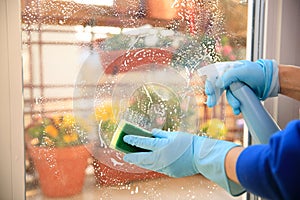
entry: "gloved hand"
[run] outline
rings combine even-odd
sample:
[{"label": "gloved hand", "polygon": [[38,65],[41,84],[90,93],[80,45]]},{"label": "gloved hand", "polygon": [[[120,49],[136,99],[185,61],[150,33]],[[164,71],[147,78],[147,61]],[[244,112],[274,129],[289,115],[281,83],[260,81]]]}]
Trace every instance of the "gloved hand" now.
[{"label": "gloved hand", "polygon": [[[262,59],[255,62],[245,60],[241,61],[237,61],[233,68],[226,71],[215,83],[217,88],[223,89],[227,89],[226,95],[228,102],[233,109],[234,114],[240,114],[240,104],[238,100],[233,95],[229,89],[228,89],[231,83],[239,81],[244,83],[249,86],[260,100],[264,100],[269,97],[273,97],[278,95],[279,90],[278,67],[277,63],[273,60],[264,60]],[[206,81],[205,88],[205,92],[208,98],[207,104],[210,108],[216,105],[218,99],[216,99],[215,92],[212,85],[209,81]]]},{"label": "gloved hand", "polygon": [[198,136],[182,132],[168,132],[157,129],[152,130],[153,138],[144,137],[131,135],[127,135],[122,139],[129,144],[146,149],[151,150],[150,152],[142,152],[126,154],[123,159],[127,162],[132,163],[140,167],[159,172],[174,177],[180,177],[189,176],[200,173],[217,184],[225,189],[233,195],[241,194],[244,190],[241,186],[229,180],[226,175],[225,170],[225,156],[230,149],[237,146],[235,143]]}]

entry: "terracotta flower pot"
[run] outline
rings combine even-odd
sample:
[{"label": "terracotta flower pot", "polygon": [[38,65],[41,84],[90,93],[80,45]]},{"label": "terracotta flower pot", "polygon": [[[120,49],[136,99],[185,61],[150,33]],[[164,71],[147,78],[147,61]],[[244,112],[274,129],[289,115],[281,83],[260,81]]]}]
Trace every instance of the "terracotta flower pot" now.
[{"label": "terracotta flower pot", "polygon": [[140,1],[132,0],[115,0],[114,3],[113,7],[115,11],[116,12],[120,14],[125,14],[129,15],[131,10],[131,14],[133,12],[138,12],[140,8]]},{"label": "terracotta flower pot", "polygon": [[176,18],[178,18],[177,14],[179,9],[171,6],[175,3],[174,2],[173,0],[148,0],[147,3],[147,15],[149,18],[164,19],[168,20]]},{"label": "terracotta flower pot", "polygon": [[33,160],[34,164],[39,176],[39,181],[41,189],[44,195],[51,197],[64,197],[74,195],[80,193],[82,190],[83,185],[85,176],[85,170],[88,164],[87,160],[90,156],[89,152],[86,150],[85,146],[81,145],[79,146],[60,148],[47,148],[31,146],[28,147],[29,152]]}]

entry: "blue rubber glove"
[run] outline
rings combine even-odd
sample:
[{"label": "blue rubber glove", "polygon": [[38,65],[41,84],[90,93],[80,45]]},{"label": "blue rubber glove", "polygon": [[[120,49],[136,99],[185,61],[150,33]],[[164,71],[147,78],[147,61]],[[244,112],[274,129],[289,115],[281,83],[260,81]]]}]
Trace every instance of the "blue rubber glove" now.
[{"label": "blue rubber glove", "polygon": [[172,177],[181,177],[194,175],[200,173],[217,184],[225,189],[233,195],[238,195],[245,191],[241,186],[229,180],[226,175],[225,170],[225,157],[228,151],[237,145],[235,143],[198,136],[182,132],[166,132],[155,128],[152,132],[154,138],[143,137],[139,136],[128,135],[123,138],[124,141],[132,145],[146,149],[151,150],[150,152],[142,152],[126,154],[123,159],[127,162],[132,163],[140,167],[162,173]]},{"label": "blue rubber glove", "polygon": [[[229,89],[230,84],[237,81],[242,82],[249,86],[260,100],[264,100],[269,97],[273,97],[278,95],[279,91],[278,66],[275,60],[264,60],[262,59],[255,62],[245,60],[241,61],[237,61],[235,66],[231,69],[227,70],[216,82],[216,87],[221,89],[226,89],[226,96],[229,103],[233,109],[234,114],[240,114],[240,102],[233,95]],[[216,105],[218,99],[216,97],[213,85],[208,81],[206,81],[205,88],[205,92],[207,95],[207,104],[210,108]]]}]

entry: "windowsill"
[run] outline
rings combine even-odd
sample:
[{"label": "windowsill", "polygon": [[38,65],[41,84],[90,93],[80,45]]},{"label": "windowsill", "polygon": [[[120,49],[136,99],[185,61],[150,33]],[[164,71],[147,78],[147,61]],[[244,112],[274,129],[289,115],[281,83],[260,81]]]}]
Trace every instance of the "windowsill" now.
[{"label": "windowsill", "polygon": [[[65,198],[55,198],[62,200],[97,200],[101,199],[103,200],[110,199],[108,200],[121,199],[139,200],[146,199],[165,199],[163,200],[172,199],[219,199],[225,200],[228,199],[236,199],[240,200],[243,197],[233,197],[221,188],[215,185],[211,182],[200,175],[190,177],[180,178],[161,178],[152,180],[144,181],[139,181],[133,182],[127,185],[119,186],[104,187],[104,186],[97,187],[95,179],[93,175],[88,175],[86,178],[82,193],[77,195]],[[36,190],[28,191],[26,200],[55,200],[52,198],[44,197],[40,190],[38,189]]]}]

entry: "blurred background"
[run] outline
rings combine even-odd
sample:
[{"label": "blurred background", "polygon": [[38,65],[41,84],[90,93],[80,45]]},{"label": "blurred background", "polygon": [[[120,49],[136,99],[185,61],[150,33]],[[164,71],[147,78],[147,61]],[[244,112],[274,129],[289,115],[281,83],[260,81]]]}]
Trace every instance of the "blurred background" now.
[{"label": "blurred background", "polygon": [[[246,59],[246,53],[248,5],[247,1],[231,0],[218,1],[192,0],[73,0],[21,0],[22,28],[22,44],[24,99],[25,144],[26,160],[26,199],[66,198],[71,199],[152,199],[235,199],[202,176],[191,177],[175,180],[162,175],[142,170],[138,173],[132,173],[133,169],[123,171],[124,164],[120,158],[122,155],[98,144],[92,147],[93,152],[78,149],[64,153],[60,152],[63,148],[77,148],[84,138],[83,133],[89,131],[76,122],[74,114],[74,102],[93,97],[81,96],[74,96],[74,91],[78,85],[78,77],[82,75],[82,70],[92,52],[97,53],[100,58],[101,69],[108,80],[115,78],[116,83],[124,73],[119,73],[117,69],[110,70],[116,59],[123,56],[130,51],[151,48],[175,52],[169,61],[175,65],[186,67],[192,72],[197,65],[203,66],[214,62]],[[211,136],[243,144],[243,116],[234,116],[223,95],[217,107],[211,109],[206,106],[202,87],[198,86],[198,92],[195,96],[196,100],[198,123],[196,129]],[[102,102],[110,102],[111,93],[103,94],[99,91],[100,106],[96,110],[95,116],[105,131],[114,131],[115,106]],[[151,56],[152,63],[164,65],[160,60],[162,56]],[[127,81],[132,82],[143,76],[140,71]],[[101,89],[103,83],[99,80],[92,84]],[[77,160],[72,164],[70,160],[74,153]],[[121,82],[119,87],[126,87],[127,82]],[[83,174],[83,177],[75,177],[74,174]],[[108,87],[114,87],[113,80]],[[67,172],[71,173],[73,177],[68,177]],[[85,162],[80,168],[80,162]]]}]

